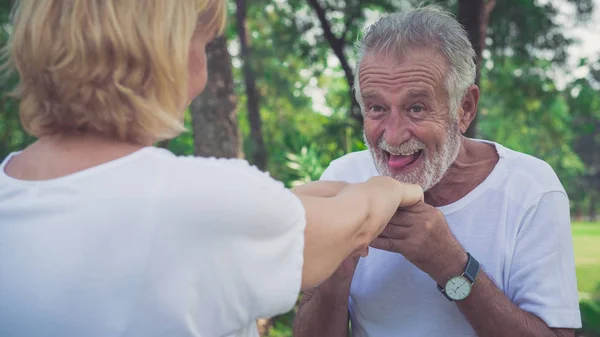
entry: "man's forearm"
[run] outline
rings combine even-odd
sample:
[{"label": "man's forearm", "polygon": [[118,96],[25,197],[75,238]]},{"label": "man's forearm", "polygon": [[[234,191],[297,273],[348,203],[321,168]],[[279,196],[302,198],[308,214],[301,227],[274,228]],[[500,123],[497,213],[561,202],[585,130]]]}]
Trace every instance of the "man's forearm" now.
[{"label": "man's forearm", "polygon": [[301,302],[293,324],[293,337],[318,337],[322,336],[333,337],[347,337],[349,334],[348,328],[349,324],[348,313],[348,296],[341,293],[348,293],[343,291],[339,294],[333,294],[318,288],[314,288],[303,293]]},{"label": "man's forearm", "polygon": [[478,336],[482,337],[509,336],[536,336],[561,337],[574,336],[574,331],[571,329],[551,329],[538,317],[530,313],[520,309],[506,297],[488,276],[481,270],[473,287],[472,292],[466,300],[456,302],[459,308],[472,325]]}]

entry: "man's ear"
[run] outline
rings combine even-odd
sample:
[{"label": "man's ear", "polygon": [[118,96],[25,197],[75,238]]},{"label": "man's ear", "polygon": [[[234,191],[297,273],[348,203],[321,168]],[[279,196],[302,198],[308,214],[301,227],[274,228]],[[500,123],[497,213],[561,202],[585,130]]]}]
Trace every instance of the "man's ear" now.
[{"label": "man's ear", "polygon": [[479,89],[477,85],[471,85],[467,90],[461,101],[461,105],[459,109],[459,121],[460,133],[464,134],[474,119],[477,112],[480,93]]}]

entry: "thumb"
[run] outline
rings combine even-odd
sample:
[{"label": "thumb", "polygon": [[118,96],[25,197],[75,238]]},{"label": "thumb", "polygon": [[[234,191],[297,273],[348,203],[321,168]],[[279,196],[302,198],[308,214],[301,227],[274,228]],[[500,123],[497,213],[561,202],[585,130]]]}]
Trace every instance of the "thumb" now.
[{"label": "thumb", "polygon": [[424,201],[424,194],[423,190],[421,186],[416,184],[402,183],[402,194],[401,192],[402,198],[400,202],[399,207],[404,207],[411,206]]}]

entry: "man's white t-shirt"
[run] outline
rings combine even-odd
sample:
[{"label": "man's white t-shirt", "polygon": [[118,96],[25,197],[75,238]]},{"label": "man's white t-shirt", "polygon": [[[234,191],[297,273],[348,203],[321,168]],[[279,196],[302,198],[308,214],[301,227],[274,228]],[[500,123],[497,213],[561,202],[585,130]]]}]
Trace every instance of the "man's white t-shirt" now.
[{"label": "man's white t-shirt", "polygon": [[[501,158],[487,179],[466,196],[454,203],[438,208],[445,216],[451,230],[463,247],[480,262],[481,267],[507,297],[521,309],[537,315],[550,327],[565,328],[581,328],[568,198],[557,176],[548,164],[531,156],[516,152],[492,142]],[[353,337],[426,336],[477,336],[454,302],[449,301],[437,290],[435,281],[399,254],[371,248],[369,256],[360,259],[352,282],[349,303]],[[321,180],[341,180],[353,183],[362,182],[378,174],[369,151],[362,151],[349,154],[333,161],[322,175]]]},{"label": "man's white t-shirt", "polygon": [[147,147],[125,157],[61,178],[42,181],[25,181],[13,179],[3,172],[9,156],[0,167],[0,336],[52,337],[167,336],[238,337],[257,336],[255,319],[280,314],[293,308],[300,290],[303,259],[305,215],[301,202],[280,183],[241,160],[187,157],[178,157],[163,149]]}]

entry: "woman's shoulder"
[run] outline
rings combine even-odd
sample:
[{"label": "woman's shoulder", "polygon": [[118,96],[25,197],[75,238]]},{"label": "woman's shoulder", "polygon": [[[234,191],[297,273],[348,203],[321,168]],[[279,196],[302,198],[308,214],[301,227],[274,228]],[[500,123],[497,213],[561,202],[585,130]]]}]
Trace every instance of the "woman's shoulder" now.
[{"label": "woman's shoulder", "polygon": [[242,198],[246,203],[248,198],[263,199],[269,196],[281,196],[290,193],[283,183],[273,178],[269,172],[262,171],[244,159],[236,158],[225,158],[190,156],[178,156],[165,149],[156,148],[148,151],[152,159],[146,166],[160,166],[160,173],[155,177],[163,180],[166,194],[176,194],[178,199],[182,197],[219,196],[227,196],[231,201]]},{"label": "woman's shoulder", "polygon": [[160,148],[152,148],[147,151],[155,160],[164,163],[167,167],[169,175],[175,177],[185,177],[189,175],[197,179],[201,177],[211,177],[211,179],[216,179],[220,176],[235,180],[242,179],[247,179],[271,183],[275,182],[279,185],[283,186],[283,184],[278,182],[272,178],[268,172],[261,171],[255,166],[249,163],[247,160],[239,158],[229,158],[207,157],[187,155],[174,155],[171,151]]},{"label": "woman's shoulder", "polygon": [[260,228],[267,228],[272,231],[274,226],[282,230],[296,222],[303,223],[304,209],[299,199],[281,182],[271,177],[269,173],[260,170],[243,159],[187,156],[177,156],[165,150],[158,149],[153,151],[153,155],[168,163],[163,172],[164,181],[161,196],[164,205],[171,205],[182,218],[188,218],[192,215],[201,213],[204,218],[213,218],[217,222],[249,224],[253,223]]}]

